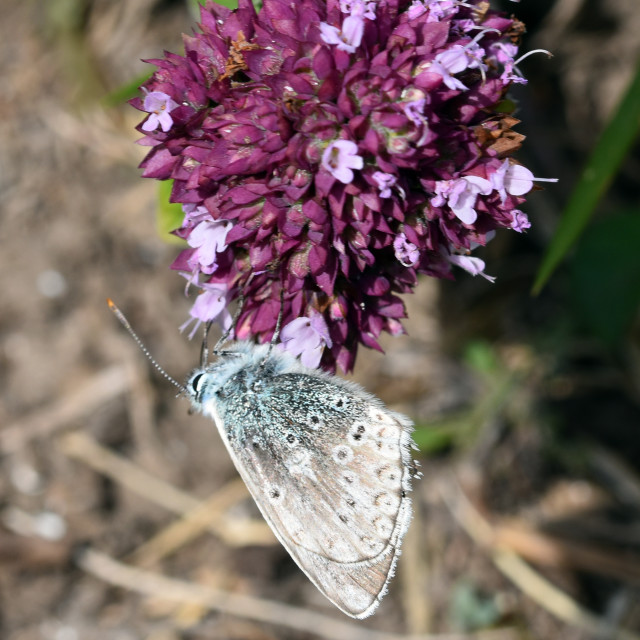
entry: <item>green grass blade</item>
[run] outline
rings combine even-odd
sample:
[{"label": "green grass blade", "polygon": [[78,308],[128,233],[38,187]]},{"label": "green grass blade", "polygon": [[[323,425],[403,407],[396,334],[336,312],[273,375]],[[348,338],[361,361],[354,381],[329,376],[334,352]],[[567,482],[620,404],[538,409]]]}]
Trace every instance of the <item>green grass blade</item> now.
[{"label": "green grass blade", "polygon": [[105,108],[109,108],[119,106],[140,94],[139,87],[148,80],[149,80],[152,74],[151,72],[146,72],[134,79],[112,91],[102,98],[102,103]]},{"label": "green grass blade", "polygon": [[537,275],[532,292],[537,295],[585,228],[599,201],[608,188],[621,163],[637,136],[640,125],[640,60],[636,67],[636,72],[616,112],[602,134],[587,163],[567,205],[554,237],[547,251]]}]

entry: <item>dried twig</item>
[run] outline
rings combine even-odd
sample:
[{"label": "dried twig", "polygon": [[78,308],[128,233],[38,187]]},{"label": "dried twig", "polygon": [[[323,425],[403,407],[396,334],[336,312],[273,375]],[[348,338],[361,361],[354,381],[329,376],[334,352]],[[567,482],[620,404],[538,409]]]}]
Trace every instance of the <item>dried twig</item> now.
[{"label": "dried twig", "polygon": [[565,566],[584,570],[601,575],[613,577],[619,580],[640,584],[640,559],[637,554],[614,553],[573,540],[563,540],[521,525],[516,526],[496,525],[495,532],[494,546],[512,551],[536,564],[553,567]]},{"label": "dried twig", "polygon": [[120,563],[105,554],[89,549],[78,555],[77,563],[83,570],[108,583],[150,596],[187,603],[198,604],[219,612],[327,638],[348,638],[352,640],[512,640],[517,637],[513,629],[499,629],[473,634],[437,634],[405,636],[381,632],[365,628],[362,624],[337,620],[328,616],[277,602],[215,590],[204,586],[169,578]]}]

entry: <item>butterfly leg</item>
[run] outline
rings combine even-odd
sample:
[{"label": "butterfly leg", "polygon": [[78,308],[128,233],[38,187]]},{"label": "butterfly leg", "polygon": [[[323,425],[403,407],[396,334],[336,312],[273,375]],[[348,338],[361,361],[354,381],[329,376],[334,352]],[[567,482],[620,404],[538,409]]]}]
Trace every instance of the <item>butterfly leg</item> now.
[{"label": "butterfly leg", "polygon": [[[222,335],[215,345],[213,349],[213,354],[217,356],[221,355],[221,351],[220,348],[227,340],[232,331],[234,331],[238,320],[242,312],[245,302],[245,298],[241,292],[238,299],[238,306],[235,312],[231,323],[229,327]],[[205,337],[206,339],[206,332]]]}]

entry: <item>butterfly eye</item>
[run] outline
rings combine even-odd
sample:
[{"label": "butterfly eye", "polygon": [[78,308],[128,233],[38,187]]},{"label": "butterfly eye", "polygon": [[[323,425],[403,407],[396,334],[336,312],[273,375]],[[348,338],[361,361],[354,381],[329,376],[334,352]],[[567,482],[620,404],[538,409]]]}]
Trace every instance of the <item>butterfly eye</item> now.
[{"label": "butterfly eye", "polygon": [[200,385],[200,382],[203,375],[202,372],[194,377],[191,384],[192,384],[193,392],[198,393]]}]

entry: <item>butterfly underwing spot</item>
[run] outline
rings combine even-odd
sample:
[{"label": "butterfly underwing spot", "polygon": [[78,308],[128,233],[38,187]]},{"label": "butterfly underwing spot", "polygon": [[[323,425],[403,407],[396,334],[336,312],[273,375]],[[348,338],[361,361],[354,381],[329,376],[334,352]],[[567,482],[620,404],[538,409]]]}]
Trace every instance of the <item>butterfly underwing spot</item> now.
[{"label": "butterfly underwing spot", "polygon": [[298,440],[294,434],[292,433],[288,433],[285,438],[285,439],[288,444],[288,445],[292,447],[297,445],[298,444]]},{"label": "butterfly underwing spot", "polygon": [[335,461],[339,464],[345,464],[350,463],[354,456],[353,450],[349,447],[345,445],[339,445],[334,447],[332,451],[332,456]]},{"label": "butterfly underwing spot", "polygon": [[336,410],[342,414],[347,413],[351,410],[351,406],[352,404],[347,396],[342,395],[332,398],[332,407]]},{"label": "butterfly underwing spot", "polygon": [[284,498],[284,492],[281,488],[277,486],[272,485],[267,488],[266,493],[269,499],[273,502],[281,502]]},{"label": "butterfly underwing spot", "polygon": [[367,438],[367,429],[365,424],[361,422],[355,422],[352,426],[349,432],[349,439],[352,445],[358,446],[366,442]]},{"label": "butterfly underwing spot", "polygon": [[393,439],[397,438],[397,429],[392,425],[381,425],[377,430],[375,435],[378,440],[384,440]]},{"label": "butterfly underwing spot", "polygon": [[376,475],[382,484],[389,489],[399,489],[401,485],[401,470],[397,469],[390,465],[385,465],[376,470]]},{"label": "butterfly underwing spot", "polygon": [[333,535],[332,536],[328,536],[324,543],[325,550],[333,556],[335,555],[340,556],[346,556],[352,553],[352,544],[342,537]]},{"label": "butterfly underwing spot", "polygon": [[382,552],[386,546],[383,540],[374,538],[369,536],[362,536],[360,540],[362,547],[368,554],[372,555],[376,555]]},{"label": "butterfly underwing spot", "polygon": [[398,460],[400,456],[399,457],[398,451],[398,447],[397,443],[380,440],[376,442],[376,446],[379,454],[385,458]]},{"label": "butterfly underwing spot", "polygon": [[374,502],[375,506],[379,508],[385,515],[396,516],[401,499],[395,495],[387,492],[383,492],[376,495]]},{"label": "butterfly underwing spot", "polygon": [[373,523],[376,531],[381,539],[388,539],[391,535],[393,531],[393,523],[391,519],[385,516],[378,516],[374,518]]}]

